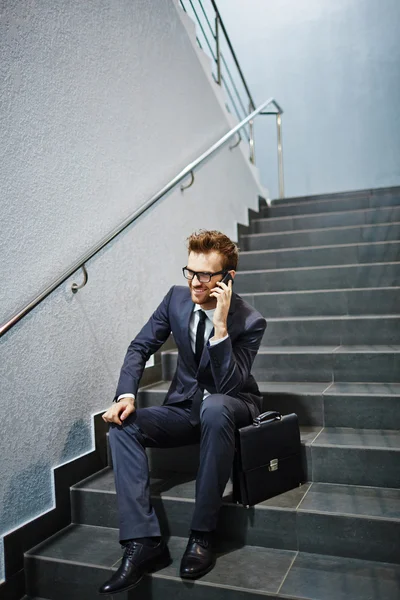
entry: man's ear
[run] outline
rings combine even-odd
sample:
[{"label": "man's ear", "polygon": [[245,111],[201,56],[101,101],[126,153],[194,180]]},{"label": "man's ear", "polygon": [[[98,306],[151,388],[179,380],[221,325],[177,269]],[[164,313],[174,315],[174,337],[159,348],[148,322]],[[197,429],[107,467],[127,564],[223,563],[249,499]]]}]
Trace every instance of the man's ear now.
[{"label": "man's ear", "polygon": [[235,270],[230,270],[229,272],[233,279],[235,278],[236,272]]}]

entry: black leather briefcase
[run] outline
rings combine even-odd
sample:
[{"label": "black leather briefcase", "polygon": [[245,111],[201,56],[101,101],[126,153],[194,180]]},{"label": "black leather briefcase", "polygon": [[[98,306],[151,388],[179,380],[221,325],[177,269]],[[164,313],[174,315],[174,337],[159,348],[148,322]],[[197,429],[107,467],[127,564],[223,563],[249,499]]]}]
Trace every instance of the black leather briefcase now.
[{"label": "black leather briefcase", "polygon": [[233,500],[247,507],[252,506],[269,498],[282,493],[298,486],[304,481],[304,474],[302,464],[300,434],[297,415],[293,414],[283,416],[278,412],[270,411],[257,416],[251,425],[242,428],[237,431],[235,458],[233,468]]}]

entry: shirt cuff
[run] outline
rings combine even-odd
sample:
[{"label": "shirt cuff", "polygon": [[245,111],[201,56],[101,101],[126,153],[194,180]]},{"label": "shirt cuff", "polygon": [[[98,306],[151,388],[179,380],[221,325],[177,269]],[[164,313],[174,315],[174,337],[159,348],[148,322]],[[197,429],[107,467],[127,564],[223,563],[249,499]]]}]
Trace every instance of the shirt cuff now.
[{"label": "shirt cuff", "polygon": [[229,334],[228,333],[225,337],[215,340],[212,337],[209,341],[210,346],[214,346],[224,341],[229,338]]},{"label": "shirt cuff", "polygon": [[123,398],[133,398],[135,401],[135,395],[131,393],[124,393],[126,394],[119,395],[117,399],[117,402],[121,400]]}]

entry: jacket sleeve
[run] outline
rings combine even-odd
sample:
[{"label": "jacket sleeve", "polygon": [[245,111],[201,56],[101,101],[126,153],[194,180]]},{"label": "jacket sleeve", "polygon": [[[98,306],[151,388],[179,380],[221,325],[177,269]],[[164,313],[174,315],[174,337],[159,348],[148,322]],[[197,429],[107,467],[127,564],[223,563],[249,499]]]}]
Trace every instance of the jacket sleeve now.
[{"label": "jacket sleeve", "polygon": [[128,348],[120,374],[118,385],[114,399],[125,393],[132,393],[136,395],[146,362],[162,345],[168,338],[171,332],[169,316],[169,306],[174,287],[172,287],[161,303],[141,330],[131,343]]},{"label": "jacket sleeve", "polygon": [[266,320],[260,317],[255,320],[253,324],[238,337],[233,345],[230,337],[215,345],[208,344],[208,348],[212,373],[216,388],[218,393],[235,396],[239,393],[250,375],[253,362],[259,349],[266,326]]}]

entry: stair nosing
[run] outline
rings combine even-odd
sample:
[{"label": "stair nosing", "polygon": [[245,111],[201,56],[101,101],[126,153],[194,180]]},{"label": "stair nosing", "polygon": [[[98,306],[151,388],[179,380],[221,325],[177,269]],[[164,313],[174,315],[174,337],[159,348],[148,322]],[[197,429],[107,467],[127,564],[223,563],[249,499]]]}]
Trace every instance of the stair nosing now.
[{"label": "stair nosing", "polygon": [[239,294],[241,297],[260,296],[264,295],[267,296],[278,294],[296,294],[319,293],[330,293],[334,292],[338,293],[349,292],[372,291],[393,290],[400,290],[400,286],[387,286],[383,287],[377,287],[355,288],[342,288],[322,289],[288,290],[268,292],[242,292]]},{"label": "stair nosing", "polygon": [[[305,391],[300,390],[296,391],[290,390],[290,392],[299,396],[342,396],[346,397],[350,396],[357,397],[374,397],[400,398],[400,393],[392,393],[385,391],[368,392],[368,390],[363,390],[362,392],[340,391],[329,392],[332,382],[306,382],[302,381],[296,382],[289,381],[285,382],[273,382],[257,381],[261,394],[270,393],[269,389],[263,390],[262,388],[272,383],[275,385],[281,384],[282,392],[278,389],[274,390],[274,393],[285,393],[285,386],[293,388],[297,385],[309,385],[313,383],[320,385],[327,385],[325,389],[318,391],[313,391],[309,390]],[[171,381],[166,380],[166,386],[155,390],[154,386],[160,384],[150,384],[147,386],[139,388],[139,392],[143,392],[153,394],[166,394],[171,383]],[[356,385],[362,386],[375,385],[382,385],[382,382],[345,382],[347,386]],[[336,384],[344,382],[333,382]]]},{"label": "stair nosing", "polygon": [[286,248],[274,248],[254,250],[246,250],[240,252],[240,256],[252,254],[270,253],[269,254],[280,252],[288,252],[311,251],[322,249],[332,249],[341,248],[339,249],[358,247],[375,247],[389,244],[396,245],[400,245],[400,240],[383,240],[385,241],[369,242],[359,242],[347,244],[335,244],[312,246],[284,247]]},{"label": "stair nosing", "polygon": [[[240,235],[240,238],[249,237],[272,236],[280,235],[299,234],[317,232],[323,232],[336,230],[338,231],[346,229],[354,229],[374,227],[388,227],[394,225],[400,225],[400,221],[396,221],[390,222],[391,221],[387,222],[366,224],[351,225],[323,228],[300,229],[298,230],[288,230],[272,232],[250,233]],[[264,220],[268,221],[269,219],[257,219],[260,220]],[[251,223],[255,221],[252,219]]]},{"label": "stair nosing", "polygon": [[266,317],[267,322],[289,322],[300,321],[304,322],[321,321],[342,321],[357,320],[381,320],[385,319],[394,320],[400,318],[400,314],[387,313],[389,314],[380,314],[344,315],[330,315],[296,316],[270,317]]},{"label": "stair nosing", "polygon": [[239,270],[235,273],[241,275],[245,274],[249,274],[267,272],[301,271],[310,270],[332,269],[334,268],[338,269],[353,268],[362,268],[374,266],[400,265],[400,261],[388,261],[386,262],[358,263],[354,263],[346,264],[310,266],[302,267],[289,267],[270,269],[259,269]]},{"label": "stair nosing", "polygon": [[114,567],[112,566],[108,566],[100,565],[96,563],[87,563],[82,561],[65,559],[66,558],[45,556],[38,554],[29,554],[25,553],[25,558],[29,560],[29,559],[40,560],[49,562],[67,564],[92,568],[107,570],[108,571]]},{"label": "stair nosing", "polygon": [[286,200],[300,200],[300,203],[304,202],[303,198],[323,197],[330,201],[334,198],[353,198],[376,196],[382,196],[390,194],[400,193],[400,186],[396,185],[394,186],[388,186],[373,188],[358,189],[352,190],[347,190],[339,192],[331,192],[312,194],[307,194],[296,196],[287,196],[284,198],[275,198],[271,199],[272,202],[281,203],[282,205],[286,204]]},{"label": "stair nosing", "polygon": [[[279,203],[279,199],[273,200],[269,208],[281,207],[284,206],[295,207],[299,206],[303,207],[305,205],[307,206],[318,203],[322,203],[328,205],[334,204],[338,201],[348,202],[350,203],[358,199],[365,200],[369,202],[371,198],[370,196],[360,194],[357,196],[339,197],[333,200],[332,198],[312,200],[303,200],[299,202],[289,202]],[[387,205],[390,206],[395,206],[400,205],[400,199],[396,198],[399,202],[399,204]],[[389,196],[390,200],[394,197]],[[382,206],[383,209],[387,206]]]},{"label": "stair nosing", "polygon": [[[337,354],[337,349],[345,347],[347,352],[340,352],[340,354],[349,353],[357,354],[372,353],[396,353],[400,352],[400,345],[386,344],[373,345],[371,344],[342,344],[338,345],[330,344],[318,346],[316,345],[299,345],[285,346],[281,345],[271,346],[268,345],[260,346],[258,353],[262,353],[267,354],[278,351],[281,354],[287,353],[294,354],[300,353],[311,354]],[[325,350],[314,350],[322,347]],[[351,348],[359,348],[362,347],[362,349],[355,350]],[[389,348],[389,346],[396,346],[396,348]],[[371,350],[368,348],[375,348],[375,350]],[[378,382],[370,382],[374,384]]]},{"label": "stair nosing", "polygon": [[[322,443],[318,443],[318,441],[313,441],[308,444],[313,447],[324,448],[333,448],[353,450],[375,451],[386,452],[391,452],[400,453],[400,448],[391,448],[380,446],[365,446],[354,444],[338,444]],[[393,431],[392,429],[388,431]]]},{"label": "stair nosing", "polygon": [[[295,506],[290,507],[286,506],[267,505],[260,503],[254,506],[254,510],[267,511],[274,511],[295,513],[299,512],[340,517],[354,517],[360,519],[377,520],[379,521],[400,523],[400,517],[384,516],[327,510],[320,510],[308,508],[302,508],[303,501],[310,491],[315,483],[321,486],[329,486],[333,488],[350,488],[356,490],[361,490],[366,489],[370,490],[400,492],[399,488],[388,488],[379,486],[357,485],[349,484],[313,481],[308,481],[303,484],[309,486],[299,503]],[[163,493],[151,493],[151,498],[161,498],[168,501],[182,503],[195,504],[195,498],[170,495]],[[116,490],[110,491],[92,488],[77,488],[75,491],[79,493],[95,493],[102,494],[106,493],[116,496]],[[236,505],[224,498],[222,502],[222,506],[231,507]],[[84,523],[78,523],[74,525],[87,525]],[[88,525],[92,527],[97,527],[97,525]],[[332,446],[341,448],[344,446]],[[374,450],[383,448],[371,448]]]},{"label": "stair nosing", "polygon": [[[283,594],[279,594],[273,591],[269,591],[240,586],[235,586],[219,582],[204,581],[199,579],[192,583],[197,586],[219,588],[247,592],[268,598],[276,598],[277,596],[283,600],[307,600],[302,596],[295,596]],[[95,563],[89,563],[76,560],[71,560],[34,554],[29,554],[27,558],[33,560],[39,560],[49,562],[54,562],[79,566],[89,568],[94,568],[109,571],[114,571],[117,569],[116,564],[109,566],[99,565]],[[168,575],[159,571],[146,574],[147,577],[165,580],[176,581],[182,584],[182,579],[176,575]],[[265,550],[269,550],[292,555],[297,556],[298,550],[293,550],[281,548],[268,548],[261,546],[247,544],[243,547],[255,548],[259,547]],[[176,538],[187,539],[182,536],[171,536]]]},{"label": "stair nosing", "polygon": [[399,205],[377,208],[360,209],[339,211],[326,212],[318,213],[309,213],[302,215],[292,215],[277,217],[269,217],[251,220],[251,223],[263,221],[274,222],[278,220],[299,219],[304,219],[312,217],[318,217],[334,215],[340,215],[353,214],[365,212],[369,212],[369,213],[382,211],[387,210],[392,210],[395,208],[400,208],[400,203]]}]

